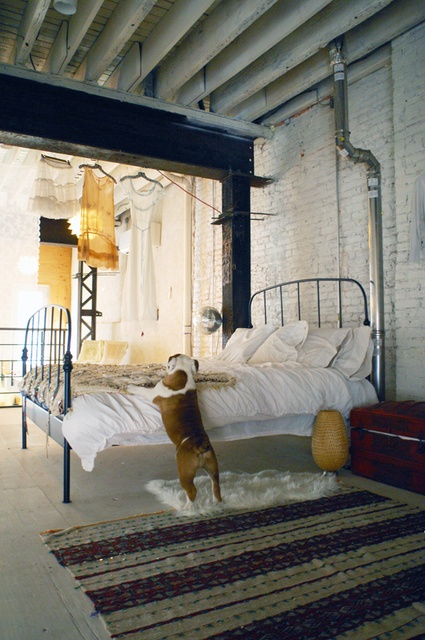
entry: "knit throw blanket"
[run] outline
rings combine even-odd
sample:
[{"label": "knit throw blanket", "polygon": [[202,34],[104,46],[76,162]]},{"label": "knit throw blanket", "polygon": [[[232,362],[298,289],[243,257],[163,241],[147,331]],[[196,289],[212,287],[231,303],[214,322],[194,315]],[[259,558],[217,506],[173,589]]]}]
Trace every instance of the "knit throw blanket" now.
[{"label": "knit throw blanket", "polygon": [[[106,365],[82,363],[77,362],[73,366],[71,377],[71,398],[84,394],[104,392],[125,393],[128,385],[147,387],[154,387],[166,374],[166,366],[161,364]],[[60,415],[63,411],[64,388],[62,367],[54,370],[49,380],[48,373],[48,366],[43,368],[31,369],[25,376],[22,387],[29,397],[49,409],[52,415]],[[235,385],[235,378],[227,373],[213,372],[198,372],[195,377],[195,381],[200,390],[209,387],[217,388],[222,385]]]}]

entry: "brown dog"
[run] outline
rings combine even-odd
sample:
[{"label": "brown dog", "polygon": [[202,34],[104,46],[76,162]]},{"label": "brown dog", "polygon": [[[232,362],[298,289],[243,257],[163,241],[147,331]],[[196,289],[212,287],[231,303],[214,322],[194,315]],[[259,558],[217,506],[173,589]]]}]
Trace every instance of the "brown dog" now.
[{"label": "brown dog", "polygon": [[218,462],[213,448],[203,425],[198,403],[196,386],[194,378],[199,366],[198,361],[182,354],[177,354],[169,358],[167,366],[167,375],[152,389],[148,389],[134,386],[128,387],[128,391],[145,397],[159,407],[165,428],[170,439],[176,447],[176,459],[180,483],[187,495],[189,501],[194,502],[197,492],[194,482],[194,478],[198,469],[202,468],[206,470],[212,481],[213,494],[218,502],[222,502],[219,480]]}]

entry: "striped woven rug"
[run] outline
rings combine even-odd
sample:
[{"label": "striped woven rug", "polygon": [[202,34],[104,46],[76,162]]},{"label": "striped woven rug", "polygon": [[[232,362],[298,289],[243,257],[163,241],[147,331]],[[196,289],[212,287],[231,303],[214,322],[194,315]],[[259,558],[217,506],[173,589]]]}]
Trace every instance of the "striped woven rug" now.
[{"label": "striped woven rug", "polygon": [[68,568],[85,591],[104,621],[111,637],[127,639],[233,639],[254,640],[343,638],[347,640],[425,638],[425,508],[405,505],[365,491],[343,488],[338,494],[325,498],[253,511],[202,517],[180,518],[173,511],[75,528],[41,536],[60,563]]}]

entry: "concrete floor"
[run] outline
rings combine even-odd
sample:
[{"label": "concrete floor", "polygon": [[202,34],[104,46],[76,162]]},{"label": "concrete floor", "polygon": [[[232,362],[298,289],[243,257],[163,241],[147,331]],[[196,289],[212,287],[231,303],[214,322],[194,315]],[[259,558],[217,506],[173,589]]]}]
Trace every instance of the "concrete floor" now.
[{"label": "concrete floor", "polygon": [[[154,478],[173,479],[176,475],[173,445],[114,448],[99,454],[93,473],[83,471],[77,457],[72,454],[71,473],[71,504],[62,504],[62,449],[51,440],[47,446],[45,435],[30,422],[28,450],[21,450],[20,409],[0,409],[0,640],[82,640],[105,639],[109,637],[86,597],[76,589],[74,578],[48,553],[39,536],[39,532],[163,510],[163,505],[143,487],[147,481]],[[255,472],[265,469],[297,471],[319,471],[311,455],[311,438],[279,436],[224,443],[214,443],[221,470]],[[405,501],[425,505],[425,497],[355,477],[345,470],[340,475],[348,483]]]}]

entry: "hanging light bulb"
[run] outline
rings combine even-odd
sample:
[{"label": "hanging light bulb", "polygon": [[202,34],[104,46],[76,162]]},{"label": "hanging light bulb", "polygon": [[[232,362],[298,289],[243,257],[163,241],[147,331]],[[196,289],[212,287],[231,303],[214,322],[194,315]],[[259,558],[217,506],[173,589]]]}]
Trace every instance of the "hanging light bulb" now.
[{"label": "hanging light bulb", "polygon": [[76,13],[77,9],[77,0],[54,0],[54,9],[60,13],[64,15],[72,15]]}]

